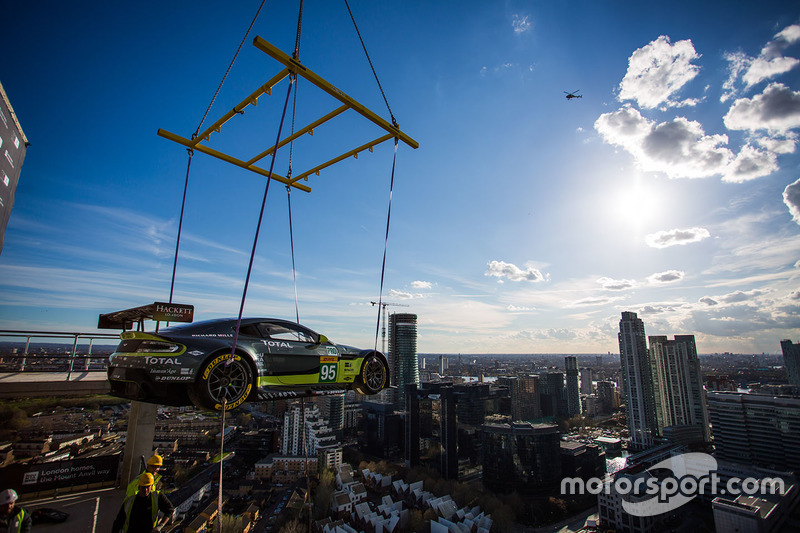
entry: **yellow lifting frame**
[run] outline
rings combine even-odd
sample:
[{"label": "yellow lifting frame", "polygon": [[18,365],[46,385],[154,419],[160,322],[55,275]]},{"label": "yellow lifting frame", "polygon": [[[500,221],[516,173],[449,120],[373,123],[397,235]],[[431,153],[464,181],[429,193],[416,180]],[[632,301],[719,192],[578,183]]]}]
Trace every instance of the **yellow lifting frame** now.
[{"label": "yellow lifting frame", "polygon": [[[272,173],[271,177],[282,183],[310,193],[311,187],[297,182],[308,179],[311,174],[319,175],[320,170],[352,156],[357,158],[359,153],[365,150],[373,151],[373,147],[392,138],[400,139],[415,150],[419,145],[415,140],[313,72],[296,60],[262,38],[257,36],[252,44],[286,67],[195,138],[190,140],[165,130],[159,128],[158,135],[174,142],[267,177],[271,176],[269,171],[255,165],[260,160],[272,154],[278,149],[307,133],[312,135],[315,128],[339,115],[348,109],[352,109],[386,131],[388,133],[296,176],[291,179]],[[221,131],[222,126],[237,114],[242,114],[248,105],[256,105],[259,97],[265,94],[269,95],[274,86],[291,74],[299,75],[342,103],[342,105],[247,161],[239,159],[204,145],[201,142],[209,140],[212,133]]]}]

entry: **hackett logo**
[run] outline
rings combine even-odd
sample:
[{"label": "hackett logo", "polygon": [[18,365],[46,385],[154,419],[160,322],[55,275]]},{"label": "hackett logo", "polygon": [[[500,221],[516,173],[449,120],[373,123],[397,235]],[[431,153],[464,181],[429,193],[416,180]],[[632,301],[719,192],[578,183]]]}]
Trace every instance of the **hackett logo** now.
[{"label": "hackett logo", "polygon": [[155,302],[153,305],[153,320],[159,321],[182,322],[192,322],[194,307],[191,305],[177,304],[173,303]]}]

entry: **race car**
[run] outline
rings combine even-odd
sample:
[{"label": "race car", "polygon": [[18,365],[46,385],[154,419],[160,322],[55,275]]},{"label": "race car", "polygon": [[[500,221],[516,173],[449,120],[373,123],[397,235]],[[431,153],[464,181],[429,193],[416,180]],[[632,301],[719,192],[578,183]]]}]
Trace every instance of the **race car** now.
[{"label": "race car", "polygon": [[258,399],[261,393],[293,393],[303,396],[325,391],[352,390],[372,396],[389,386],[389,370],[386,357],[377,350],[363,350],[331,342],[328,338],[294,322],[270,318],[242,318],[235,350],[233,344],[237,318],[202,321],[165,328],[156,333],[126,331],[120,334],[121,342],[109,359],[108,374],[112,395],[128,399],[174,406],[192,405],[211,410],[234,409],[244,402]]}]

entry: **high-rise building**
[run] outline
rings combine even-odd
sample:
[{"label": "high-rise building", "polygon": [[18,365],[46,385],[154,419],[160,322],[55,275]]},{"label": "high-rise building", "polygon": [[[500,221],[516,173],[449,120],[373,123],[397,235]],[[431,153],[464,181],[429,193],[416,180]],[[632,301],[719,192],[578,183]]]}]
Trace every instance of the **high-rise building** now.
[{"label": "high-rise building", "polygon": [[643,321],[634,312],[622,312],[619,324],[620,331],[618,335],[622,376],[622,386],[625,399],[626,412],[631,446],[636,449],[643,449],[654,445],[654,438],[658,436],[658,430],[652,370]]},{"label": "high-rise building", "polygon": [[782,340],[780,344],[782,349],[784,360],[784,364],[787,374],[788,382],[793,388],[793,393],[796,394],[800,393],[800,343],[794,343],[790,340]]},{"label": "high-rise building", "polygon": [[458,438],[456,414],[456,398],[453,385],[449,383],[423,383],[419,387],[415,384],[407,384],[405,397],[406,405],[405,447],[407,464],[412,467],[419,465],[421,460],[421,451],[423,447],[428,450],[438,449],[438,454],[429,465],[437,469],[444,479],[458,479]]},{"label": "high-rise building", "polygon": [[2,251],[4,240],[4,235],[15,200],[15,193],[29,142],[23,132],[17,117],[1,83],[0,85],[0,144],[3,148],[4,157],[0,158],[0,181],[3,185],[0,189],[0,252]]},{"label": "high-rise building", "polygon": [[484,486],[496,492],[505,493],[516,491],[522,494],[551,494],[558,490],[561,479],[560,436],[557,426],[544,424],[514,423],[510,424],[485,424],[482,428],[482,440],[483,466],[482,479]]},{"label": "high-rise building", "polygon": [[583,394],[589,395],[594,392],[593,387],[593,370],[590,368],[584,368],[580,370],[581,392]]},{"label": "high-rise building", "polygon": [[[295,406],[284,414],[283,436],[281,444],[281,454],[287,456],[302,456],[307,453],[309,457],[316,457],[319,448],[336,444],[336,438],[322,417],[319,409],[315,406],[306,406],[304,412],[299,406]],[[305,452],[303,447],[305,441]]]},{"label": "high-rise building", "polygon": [[406,385],[419,383],[419,371],[417,353],[417,314],[396,313],[389,316],[389,349],[392,368],[392,383],[396,385],[395,408],[402,411],[405,406],[404,394]]},{"label": "high-rise building", "polygon": [[566,405],[568,418],[581,413],[581,406],[579,382],[579,374],[577,356],[565,356],[566,383]]},{"label": "high-rise building", "polygon": [[540,375],[539,383],[540,397],[540,405],[542,416],[546,417],[563,418],[567,415],[566,402],[566,397],[564,387],[564,375],[560,372],[550,372],[545,374]]},{"label": "high-rise building", "polygon": [[597,394],[600,405],[599,410],[601,414],[611,414],[618,406],[614,400],[615,396],[615,388],[614,383],[607,381],[599,381],[597,384]]},{"label": "high-rise building", "polygon": [[787,396],[775,397],[766,395],[719,392],[708,392],[709,417],[713,430],[715,450],[715,457],[720,460],[781,470],[800,472],[800,403],[800,399]]},{"label": "high-rise building", "polygon": [[541,418],[539,380],[538,376],[522,376],[510,379],[511,411],[511,421],[526,421],[530,422]]},{"label": "high-rise building", "polygon": [[701,428],[704,441],[710,442],[709,422],[702,376],[694,335],[675,335],[674,340],[668,340],[666,336],[650,336],[649,340],[653,379],[653,387],[656,400],[656,410],[659,433],[667,426],[697,426]]}]

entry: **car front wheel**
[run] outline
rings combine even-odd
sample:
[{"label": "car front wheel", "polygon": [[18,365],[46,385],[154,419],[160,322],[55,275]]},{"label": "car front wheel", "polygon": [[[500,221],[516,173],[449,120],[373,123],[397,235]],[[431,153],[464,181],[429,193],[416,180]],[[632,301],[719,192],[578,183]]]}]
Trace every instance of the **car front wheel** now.
[{"label": "car front wheel", "polygon": [[357,389],[359,393],[371,395],[376,394],[385,388],[388,383],[389,377],[388,370],[383,360],[374,353],[365,356],[359,379],[360,383]]},{"label": "car front wheel", "polygon": [[201,366],[198,379],[189,389],[189,397],[195,405],[202,408],[221,412],[224,403],[226,409],[233,409],[245,402],[253,391],[254,386],[253,371],[248,361],[238,354],[224,354],[207,361]]}]

